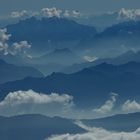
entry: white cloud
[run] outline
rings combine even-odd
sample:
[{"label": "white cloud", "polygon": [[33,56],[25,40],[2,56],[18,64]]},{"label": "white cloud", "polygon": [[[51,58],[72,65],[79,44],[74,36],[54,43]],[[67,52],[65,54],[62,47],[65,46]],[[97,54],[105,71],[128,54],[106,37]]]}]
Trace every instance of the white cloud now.
[{"label": "white cloud", "polygon": [[12,50],[11,53],[15,55],[16,54],[20,52],[22,52],[26,53],[26,49],[32,48],[31,47],[31,45],[26,41],[22,41],[18,43],[13,43],[12,48],[11,46]]},{"label": "white cloud", "polygon": [[16,18],[24,17],[28,17],[29,13],[28,11],[24,10],[20,11],[15,11],[11,13],[11,17]]},{"label": "white cloud", "polygon": [[79,17],[80,16],[80,12],[75,10],[73,10],[72,13],[72,17]]},{"label": "white cloud", "polygon": [[139,127],[136,131],[132,132],[118,132],[108,131],[104,129],[100,128],[93,128],[85,125],[80,122],[79,122],[76,124],[82,128],[84,128],[87,132],[88,133],[78,134],[73,135],[71,134],[58,135],[45,139],[48,140],[139,140],[140,138],[140,129]]},{"label": "white cloud", "polygon": [[15,11],[11,13],[11,17],[14,18],[29,18],[34,16],[36,17],[40,17],[38,18],[43,17],[49,17],[47,18],[54,17],[60,17],[58,18],[63,17],[72,18],[70,17],[76,18],[80,16],[81,15],[79,11],[75,10],[70,10],[72,11],[68,10],[65,10],[59,9],[55,7],[52,7],[48,8],[50,7],[46,7],[44,8],[43,8],[39,11],[33,11],[35,12],[26,10],[19,11]]},{"label": "white cloud", "polygon": [[42,15],[46,17],[60,17],[60,16],[62,12],[63,11],[54,7],[52,8],[43,8],[41,11]]},{"label": "white cloud", "polygon": [[39,12],[35,12],[26,10],[21,10],[23,11],[14,11],[11,13],[11,17],[14,18],[23,18],[21,19],[29,18],[34,16],[38,16],[40,13]]},{"label": "white cloud", "polygon": [[140,17],[140,9],[128,9],[122,8],[119,12],[119,17],[117,18],[122,19],[120,18],[129,19],[133,19],[133,20],[137,18],[138,17]]},{"label": "white cloud", "polygon": [[7,95],[4,100],[0,102],[0,115],[8,116],[15,115],[33,113],[44,114],[50,116],[57,116],[61,115],[63,116],[73,105],[73,97],[66,94],[58,95],[60,94],[54,93],[53,93],[49,95],[35,92],[31,90],[27,90],[29,91],[22,91],[12,92]]},{"label": "white cloud", "polygon": [[115,105],[117,94],[113,93],[112,92],[110,99],[105,102],[106,103],[101,106],[101,107],[93,109],[93,113],[94,112],[98,114],[106,114],[110,112],[111,112]]},{"label": "white cloud", "polygon": [[97,57],[93,56],[84,56],[84,59],[89,62],[92,62],[98,59]]},{"label": "white cloud", "polygon": [[[91,118],[92,120],[94,115],[94,118],[103,117],[107,116],[112,114],[113,110],[112,111],[113,106],[111,102],[115,102],[117,94],[112,94],[111,99],[107,101],[106,100],[106,105],[103,106],[105,107],[101,107],[100,111],[96,109],[96,111],[92,111],[92,109],[86,109],[84,110],[76,106],[76,103],[73,102],[73,97],[67,94],[61,94],[61,95],[56,93],[48,94],[44,94],[35,92],[31,90],[27,90],[29,91],[22,91],[10,92],[0,103],[0,115],[6,116],[10,116],[22,114],[40,114],[50,116],[58,116],[70,118],[75,119],[88,119]],[[105,106],[110,106],[108,107]]]},{"label": "white cloud", "polygon": [[0,29],[0,53],[1,51],[5,54],[9,53],[8,52],[8,49],[9,47],[7,42],[11,36],[11,35],[7,33],[7,29],[5,27],[4,29]]},{"label": "white cloud", "polygon": [[14,43],[11,45],[8,44],[8,42],[11,36],[12,35],[7,33],[7,29],[5,27],[4,29],[0,29],[0,52],[1,52],[5,55],[10,54],[14,55],[20,52],[22,52],[26,53],[26,50],[30,48],[31,48],[31,46],[27,41],[23,41]]},{"label": "white cloud", "polygon": [[64,17],[72,17],[76,18],[80,16],[80,12],[75,10],[69,11],[70,10],[65,10],[63,14]]},{"label": "white cloud", "polygon": [[128,113],[133,112],[140,111],[140,103],[139,103],[134,100],[133,101],[127,100],[122,106],[122,110],[126,112],[130,112]]}]

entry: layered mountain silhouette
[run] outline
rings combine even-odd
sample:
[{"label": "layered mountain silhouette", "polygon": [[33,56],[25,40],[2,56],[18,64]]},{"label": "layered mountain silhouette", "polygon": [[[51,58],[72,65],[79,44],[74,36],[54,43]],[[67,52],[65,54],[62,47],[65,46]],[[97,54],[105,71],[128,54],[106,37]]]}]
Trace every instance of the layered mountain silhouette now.
[{"label": "layered mountain silhouette", "polygon": [[120,100],[133,99],[138,98],[140,87],[139,85],[140,81],[140,63],[136,62],[131,62],[121,65],[115,65],[104,63],[101,64],[96,66],[87,68],[75,73],[69,74],[58,73],[54,73],[49,76],[45,78],[31,78],[31,77],[21,80],[0,85],[0,95],[1,101],[9,92],[13,91],[22,90],[27,90],[31,89],[37,91],[37,92],[48,93],[56,92],[57,93],[66,93],[72,95],[76,101],[77,104],[87,106],[95,105],[99,104],[98,100],[100,100],[100,102],[104,102],[107,97],[108,97],[109,93],[114,92],[119,94]]},{"label": "layered mountain silhouette", "polygon": [[[33,115],[23,115],[11,117],[0,117],[0,125],[1,123],[0,130],[0,139],[5,140],[10,140],[8,139],[15,140],[30,140],[32,139],[37,140],[41,140],[49,137],[52,135],[68,134],[66,133],[72,134],[83,133],[87,131],[83,129],[74,123],[74,120],[67,119],[58,117],[55,117],[51,118],[46,116],[35,114],[31,114]],[[130,132],[134,131],[139,128],[140,123],[139,116],[140,118],[140,113],[131,113],[133,114],[128,114],[116,115],[104,118],[95,119],[91,120],[81,120],[83,123],[89,126],[94,127],[101,127],[108,130],[122,132],[122,131],[126,132]]]},{"label": "layered mountain silhouette", "polygon": [[39,71],[34,68],[30,67],[21,66],[17,66],[15,65],[9,64],[2,60],[0,60],[0,83],[4,83],[9,81],[13,81],[17,80],[22,79],[29,76],[34,77],[43,77],[43,74]]}]

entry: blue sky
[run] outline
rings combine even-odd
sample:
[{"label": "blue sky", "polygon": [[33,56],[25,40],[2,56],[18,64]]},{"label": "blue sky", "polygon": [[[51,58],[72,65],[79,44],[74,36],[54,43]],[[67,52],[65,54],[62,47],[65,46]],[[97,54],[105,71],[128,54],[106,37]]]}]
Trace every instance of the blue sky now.
[{"label": "blue sky", "polygon": [[17,10],[24,10],[22,9],[29,10],[38,10],[44,7],[50,7],[54,6],[62,9],[66,9],[71,10],[71,9],[78,10],[82,12],[91,13],[100,13],[110,11],[115,11],[120,9],[121,8],[130,8],[135,9],[140,7],[140,0],[0,0],[0,15],[2,16],[6,15],[11,12]]}]

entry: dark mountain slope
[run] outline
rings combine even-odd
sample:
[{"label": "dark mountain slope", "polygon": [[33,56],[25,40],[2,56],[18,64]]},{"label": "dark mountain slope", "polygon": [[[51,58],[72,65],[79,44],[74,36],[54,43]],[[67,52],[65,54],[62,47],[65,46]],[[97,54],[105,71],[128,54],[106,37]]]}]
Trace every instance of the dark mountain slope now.
[{"label": "dark mountain slope", "polygon": [[43,140],[48,137],[52,135],[59,134],[70,133],[72,134],[84,132],[84,130],[76,125],[74,124],[72,120],[65,119],[57,117],[51,118],[45,116],[39,115],[23,115],[19,116],[11,117],[8,118],[4,117],[0,117],[0,139],[3,140],[39,140]]},{"label": "dark mountain slope", "polygon": [[1,60],[0,61],[0,83],[4,83],[10,81],[12,81],[22,79],[29,76],[34,77],[43,77],[43,74],[37,70],[31,67],[27,67],[23,66],[22,68],[22,66],[18,66],[6,63],[5,61]]}]

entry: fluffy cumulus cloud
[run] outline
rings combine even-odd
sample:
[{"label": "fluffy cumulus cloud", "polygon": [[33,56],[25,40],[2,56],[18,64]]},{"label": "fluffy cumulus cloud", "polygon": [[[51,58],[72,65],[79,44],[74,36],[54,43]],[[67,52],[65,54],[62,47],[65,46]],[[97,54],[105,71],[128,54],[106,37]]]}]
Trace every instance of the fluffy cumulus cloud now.
[{"label": "fluffy cumulus cloud", "polygon": [[105,102],[101,107],[93,109],[93,113],[94,112],[98,114],[106,114],[110,112],[111,112],[115,105],[116,99],[117,96],[119,96],[115,93],[111,93],[111,95],[110,99]]},{"label": "fluffy cumulus cloud", "polygon": [[34,113],[44,114],[50,116],[57,116],[61,115],[63,116],[73,105],[73,97],[66,94],[58,95],[60,94],[54,93],[53,93],[49,95],[35,92],[31,90],[27,90],[29,91],[22,91],[12,92],[7,95],[4,100],[0,102],[0,115],[4,115],[7,116],[23,114]]},{"label": "fluffy cumulus cloud", "polygon": [[128,113],[133,112],[135,112],[140,111],[140,103],[136,102],[138,101],[132,100],[134,101],[128,100],[122,105],[122,110],[126,112],[130,112]]},{"label": "fluffy cumulus cloud", "polygon": [[27,41],[23,41],[14,43],[11,45],[8,44],[8,42],[11,36],[12,35],[7,33],[7,29],[5,27],[4,29],[0,29],[0,52],[1,52],[5,55],[10,54],[14,55],[20,52],[22,52],[26,53],[26,50],[30,48],[31,48],[31,46]]},{"label": "fluffy cumulus cloud", "polygon": [[58,18],[62,17],[66,17],[70,18],[71,17],[76,18],[80,16],[81,15],[79,11],[75,10],[70,10],[72,11],[68,10],[62,10],[55,7],[50,7],[52,8],[47,7],[43,8],[39,11],[34,11],[36,12],[24,10],[20,11],[15,11],[11,13],[11,17],[14,18],[24,18],[22,19],[31,17],[35,16],[36,17],[49,17],[47,18],[54,17],[60,17]]},{"label": "fluffy cumulus cloud", "polygon": [[80,122],[79,122],[76,124],[83,128],[87,131],[87,133],[79,134],[72,135],[70,134],[59,135],[53,136],[49,138],[46,138],[46,140],[139,140],[140,138],[140,129],[139,127],[136,131],[132,132],[118,132],[108,131],[104,129],[100,128],[92,128],[85,125]]}]

